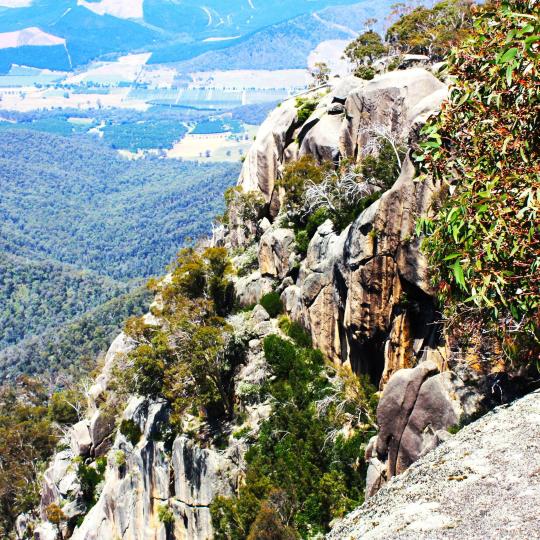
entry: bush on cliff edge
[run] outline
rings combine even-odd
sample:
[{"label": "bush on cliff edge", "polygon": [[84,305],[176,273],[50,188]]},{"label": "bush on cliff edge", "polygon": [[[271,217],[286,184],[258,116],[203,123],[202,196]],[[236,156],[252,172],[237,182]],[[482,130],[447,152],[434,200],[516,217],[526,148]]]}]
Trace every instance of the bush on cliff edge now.
[{"label": "bush on cliff edge", "polygon": [[538,362],[540,335],[540,102],[539,58],[540,25],[538,0],[506,0],[493,2],[478,9],[471,36],[449,59],[449,72],[457,81],[440,115],[423,128],[422,152],[417,157],[425,172],[441,182],[447,195],[432,219],[421,219],[419,228],[427,237],[424,246],[433,270],[433,279],[443,303],[450,307],[445,315],[461,329],[487,327],[498,339],[501,361]]}]

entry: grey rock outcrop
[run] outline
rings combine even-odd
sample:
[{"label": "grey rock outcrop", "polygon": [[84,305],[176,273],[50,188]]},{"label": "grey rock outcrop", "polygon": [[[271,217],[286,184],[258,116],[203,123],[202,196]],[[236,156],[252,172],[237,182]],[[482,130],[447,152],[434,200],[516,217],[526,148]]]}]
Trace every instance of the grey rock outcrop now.
[{"label": "grey rock outcrop", "polygon": [[235,283],[236,295],[239,304],[243,307],[253,306],[259,302],[263,296],[273,290],[274,282],[272,278],[262,276],[259,270],[249,275],[237,279]]},{"label": "grey rock outcrop", "polygon": [[[311,117],[301,126],[294,99],[284,103],[265,121],[246,160],[238,183],[242,190],[255,196],[255,211],[246,224],[239,209],[232,208],[228,234],[220,236],[221,245],[248,248],[232,259],[240,277],[234,278],[238,303],[245,307],[257,304],[264,294],[274,290],[280,294],[287,314],[310,331],[314,345],[337,365],[349,364],[355,372],[368,375],[381,391],[377,421],[380,431],[365,451],[369,465],[367,496],[376,499],[397,481],[393,479],[440,445],[450,445],[448,429],[477,411],[481,397],[463,382],[466,368],[457,365],[440,331],[426,262],[414,233],[417,216],[428,214],[439,187],[431,178],[418,179],[411,158],[405,157],[398,181],[343,231],[337,231],[330,220],[321,225],[311,240],[303,260],[296,247],[295,234],[279,213],[282,192],[274,187],[287,163],[304,155],[313,155],[319,161],[359,160],[368,152],[376,152],[372,143],[378,130],[412,145],[423,122],[440,107],[448,89],[426,69],[415,69],[386,74],[367,82],[350,77],[326,94],[319,89],[305,95],[319,101]],[[242,484],[247,443],[230,435],[226,450],[215,448],[207,432],[201,434],[202,443],[184,434],[201,428],[201,419],[188,415],[183,435],[171,441],[163,431],[169,412],[167,403],[132,397],[123,411],[123,419],[132,420],[141,430],[141,440],[131,442],[116,429],[118,424],[107,412],[111,393],[109,385],[114,365],[120,365],[135,343],[123,334],[112,344],[102,373],[90,391],[89,417],[72,431],[71,450],[56,456],[45,476],[41,506],[60,500],[76,517],[79,486],[73,472],[73,459],[79,454],[89,460],[106,455],[108,464],[98,500],[73,535],[74,540],[131,540],[210,539],[213,535],[209,507],[217,495],[232,496]],[[262,350],[262,340],[267,335],[280,332],[277,322],[258,304],[250,314],[241,313],[228,317],[230,327],[243,329],[248,359],[236,372],[235,395],[244,422],[236,431],[256,433],[261,423],[271,412],[271,403],[263,401],[260,390],[271,375]],[[158,515],[165,506],[174,516],[174,524],[162,524]],[[356,523],[344,521],[335,531],[352,531]],[[164,323],[151,314],[145,321],[156,326]]]},{"label": "grey rock outcrop", "polygon": [[70,435],[71,447],[74,455],[83,457],[87,457],[90,453],[92,445],[92,440],[90,435],[89,424],[88,420],[82,420],[73,426],[70,431]]},{"label": "grey rock outcrop", "polygon": [[258,256],[261,275],[282,279],[287,275],[291,267],[291,256],[294,256],[294,245],[295,237],[294,233],[291,229],[280,228],[276,229],[269,229],[262,237],[259,244],[259,252]]},{"label": "grey rock outcrop", "polygon": [[438,366],[432,361],[424,361],[413,369],[400,369],[392,376],[386,386],[377,410],[377,420],[379,432],[367,457],[370,469],[366,491],[368,497],[374,494],[378,488],[388,479],[404,471],[424,454],[438,445],[446,438],[448,428],[459,424],[476,413],[480,406],[481,397],[478,391],[466,387],[454,373],[448,371],[441,373]]},{"label": "grey rock outcrop", "polygon": [[327,538],[333,540],[427,540],[452,539],[483,540],[498,539],[519,540],[538,538],[538,516],[534,510],[540,503],[540,395],[536,391],[508,406],[498,408],[463,429],[433,451],[421,458],[404,473],[395,477],[373,497],[335,526]]}]

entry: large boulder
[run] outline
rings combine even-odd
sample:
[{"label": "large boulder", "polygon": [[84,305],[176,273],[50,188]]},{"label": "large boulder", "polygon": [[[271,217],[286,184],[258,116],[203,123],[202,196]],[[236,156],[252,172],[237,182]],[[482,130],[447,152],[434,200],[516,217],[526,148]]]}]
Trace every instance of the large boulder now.
[{"label": "large boulder", "polygon": [[70,443],[72,452],[76,456],[86,457],[89,456],[92,445],[92,440],[90,435],[89,424],[88,420],[82,420],[74,425],[70,430]]},{"label": "large boulder", "polygon": [[112,446],[113,443],[112,438],[115,428],[116,419],[113,413],[109,411],[101,409],[97,409],[90,420],[89,427],[90,435],[92,442],[92,450],[95,457],[99,457],[105,455]]},{"label": "large boulder", "polygon": [[240,306],[245,307],[249,307],[258,303],[265,294],[272,292],[274,285],[273,279],[268,277],[263,277],[259,271],[256,271],[249,275],[237,279],[235,285],[236,297]]},{"label": "large boulder", "polygon": [[[446,371],[441,373],[438,365],[430,361],[424,361],[414,368],[398,370],[388,381],[377,409],[377,420],[379,432],[367,460],[379,473],[384,463],[384,473],[381,477],[380,484],[394,476],[403,472],[424,454],[444,441],[448,428],[455,426],[478,412],[481,406],[481,397],[479,392],[467,387],[456,374]],[[368,496],[374,493],[373,485],[368,485]]]},{"label": "large boulder", "polygon": [[90,412],[94,413],[103,399],[114,368],[126,355],[136,347],[136,343],[128,336],[122,332],[115,339],[112,343],[106,355],[104,366],[88,393],[88,403]]},{"label": "large boulder", "polygon": [[445,85],[432,74],[425,69],[418,68],[405,71],[396,71],[383,74],[349,94],[346,103],[346,120],[341,137],[341,154],[350,157],[358,157],[366,146],[373,135],[369,130],[373,128],[381,128],[396,137],[406,141],[410,130],[409,114],[423,99],[445,88]]},{"label": "large boulder", "polygon": [[274,189],[275,182],[279,175],[285,150],[293,140],[293,135],[297,125],[297,111],[294,100],[288,100],[272,112],[261,126],[257,134],[256,141],[247,154],[238,184],[245,191],[260,191],[267,202],[270,202]]},{"label": "large boulder", "polygon": [[535,510],[540,504],[540,471],[538,467],[538,456],[540,452],[540,393],[535,392],[507,406],[498,408],[460,431],[433,451],[421,458],[403,474],[394,478],[363,505],[334,526],[327,540],[386,540],[390,539],[411,540],[441,540],[525,539],[538,537],[538,517]]},{"label": "large boulder", "polygon": [[232,495],[234,487],[231,483],[228,472],[232,466],[222,454],[215,450],[202,448],[193,441],[185,437],[179,437],[174,441],[172,461],[175,472],[175,497],[189,506],[209,506],[217,494],[224,495]]},{"label": "large boulder", "polygon": [[300,150],[299,156],[310,155],[315,157],[319,162],[328,161],[338,163],[340,158],[340,139],[343,117],[336,109],[337,106],[342,107],[344,112],[344,106],[340,104],[334,104],[334,108],[330,109],[332,113],[325,114],[304,136]]},{"label": "large boulder", "polygon": [[[328,220],[319,227],[309,245],[307,255],[301,266],[298,283],[302,300],[305,307],[305,317],[306,325],[311,331],[314,347],[318,348],[333,359],[341,358],[341,350],[339,329],[340,317],[340,308],[334,282],[334,265],[343,255],[343,250],[347,232],[336,234],[331,221]],[[286,305],[290,309],[295,306],[289,301]]]},{"label": "large boulder", "polygon": [[259,244],[259,254],[258,254],[260,273],[264,276],[268,276],[280,279],[284,279],[291,268],[291,259],[294,255],[295,234],[291,229],[280,228],[276,229],[269,229],[262,237]]}]

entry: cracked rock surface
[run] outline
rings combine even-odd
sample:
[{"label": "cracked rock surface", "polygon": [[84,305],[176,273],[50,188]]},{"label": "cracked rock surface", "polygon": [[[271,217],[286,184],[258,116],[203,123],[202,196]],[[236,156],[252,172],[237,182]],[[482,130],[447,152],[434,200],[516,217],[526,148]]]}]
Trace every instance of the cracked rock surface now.
[{"label": "cracked rock surface", "polygon": [[449,440],[413,464],[404,474],[395,477],[373,497],[335,526],[328,536],[327,540],[436,540],[441,539],[496,540],[540,539],[539,519],[537,510],[540,504],[540,392],[536,391],[508,406],[498,408],[463,429]]}]

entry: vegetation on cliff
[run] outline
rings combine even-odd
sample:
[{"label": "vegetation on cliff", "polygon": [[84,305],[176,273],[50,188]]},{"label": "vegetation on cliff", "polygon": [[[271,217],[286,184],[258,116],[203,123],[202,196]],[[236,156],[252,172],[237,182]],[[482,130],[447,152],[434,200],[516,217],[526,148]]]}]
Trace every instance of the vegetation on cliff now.
[{"label": "vegetation on cliff", "polygon": [[474,3],[470,0],[444,0],[431,7],[419,6],[415,3],[406,1],[394,4],[392,13],[398,20],[393,23],[387,31],[384,39],[376,32],[370,29],[359,36],[345,49],[345,55],[355,67],[355,75],[370,81],[375,75],[374,63],[383,57],[390,55],[394,58],[388,65],[388,69],[396,69],[399,65],[402,57],[407,54],[425,55],[432,60],[443,60],[447,55],[451,47],[459,43],[470,30]]},{"label": "vegetation on cliff", "polygon": [[9,539],[17,514],[25,512],[36,512],[39,502],[39,490],[38,477],[46,461],[52,453],[57,441],[53,427],[49,418],[47,404],[48,394],[43,386],[36,382],[26,378],[20,378],[16,386],[0,387],[0,537]]},{"label": "vegetation on cliff", "polygon": [[337,377],[325,364],[323,354],[306,346],[310,341],[297,327],[294,333],[296,341],[292,342],[275,335],[268,336],[264,341],[264,353],[274,375],[262,390],[272,404],[272,412],[269,419],[263,422],[246,456],[247,466],[245,483],[241,486],[237,498],[218,497],[212,505],[211,510],[217,540],[234,540],[268,538],[311,538],[328,530],[330,521],[343,515],[362,502],[366,471],[363,456],[365,445],[374,432],[375,388],[364,378],[358,379],[344,368]]},{"label": "vegetation on cliff", "polygon": [[417,158],[424,171],[442,182],[444,191],[449,194],[439,206],[433,219],[421,219],[418,228],[428,235],[424,245],[431,262],[433,277],[451,325],[458,325],[458,332],[469,336],[483,326],[499,338],[502,348],[497,355],[504,361],[537,362],[540,341],[540,138],[539,20],[537,2],[505,0],[491,3],[481,8],[474,24],[474,32],[449,58],[449,73],[457,79],[449,100],[440,115],[424,127],[422,149]]},{"label": "vegetation on cliff", "polygon": [[193,249],[185,249],[180,252],[174,268],[170,282],[158,287],[163,301],[163,309],[157,311],[165,319],[165,325],[160,328],[147,325],[140,319],[130,319],[126,325],[126,332],[139,344],[129,356],[128,368],[118,373],[119,389],[125,392],[154,398],[159,397],[167,399],[171,403],[173,424],[180,430],[183,414],[187,411],[215,419],[230,418],[234,415],[234,397],[232,380],[238,366],[243,360],[243,347],[241,339],[223,317],[230,313],[234,304],[234,290],[229,277],[232,270],[225,248],[208,248],[200,252]]}]

